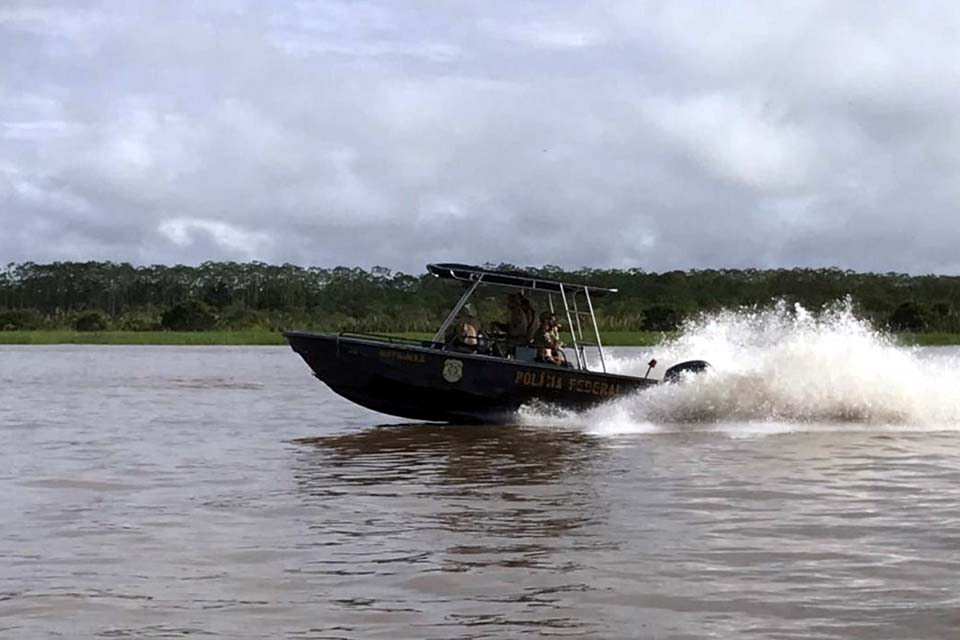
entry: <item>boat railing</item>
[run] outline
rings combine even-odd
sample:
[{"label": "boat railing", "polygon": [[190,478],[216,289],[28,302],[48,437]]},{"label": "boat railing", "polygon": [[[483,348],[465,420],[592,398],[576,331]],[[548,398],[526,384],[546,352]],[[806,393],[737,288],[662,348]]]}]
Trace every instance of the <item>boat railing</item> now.
[{"label": "boat railing", "polygon": [[[585,287],[573,290],[566,289],[564,284],[560,283],[558,288],[570,335],[572,339],[572,345],[578,369],[589,370],[585,351],[585,347],[591,347],[595,349],[599,357],[600,366],[603,372],[607,372],[601,339],[595,313],[590,295],[589,288]],[[556,314],[559,310],[555,308],[553,295],[548,293],[548,301],[550,312]],[[586,310],[579,307],[577,302],[578,294],[582,294],[586,305]],[[584,323],[581,319],[589,320],[586,337],[584,333]],[[594,329],[591,335],[590,328]]]},{"label": "boat railing", "polygon": [[437,346],[437,343],[431,341],[383,334],[360,332],[342,331],[337,334],[338,338],[345,337],[367,339],[374,339],[396,344],[403,344],[424,347]]}]

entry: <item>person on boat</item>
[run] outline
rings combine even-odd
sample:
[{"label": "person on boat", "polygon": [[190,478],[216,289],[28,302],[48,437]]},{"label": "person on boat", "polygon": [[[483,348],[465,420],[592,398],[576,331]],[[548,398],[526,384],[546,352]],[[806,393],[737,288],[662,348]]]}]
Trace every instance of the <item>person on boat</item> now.
[{"label": "person on boat", "polygon": [[528,345],[533,338],[536,329],[535,320],[535,310],[530,302],[521,292],[511,293],[507,299],[509,318],[507,330],[509,341],[513,347]]},{"label": "person on boat", "polygon": [[447,343],[451,345],[455,350],[465,352],[473,352],[477,351],[480,332],[476,317],[476,312],[471,304],[465,304],[457,318],[455,324],[451,326],[446,337]]},{"label": "person on boat", "polygon": [[552,312],[546,311],[541,314],[541,321],[537,330],[534,342],[538,350],[537,356],[540,361],[561,366],[566,366],[566,360],[559,332],[560,326]]},{"label": "person on boat", "polygon": [[528,343],[533,340],[537,326],[535,310],[528,298],[520,291],[520,304],[526,321],[527,329],[527,334],[526,338]]}]

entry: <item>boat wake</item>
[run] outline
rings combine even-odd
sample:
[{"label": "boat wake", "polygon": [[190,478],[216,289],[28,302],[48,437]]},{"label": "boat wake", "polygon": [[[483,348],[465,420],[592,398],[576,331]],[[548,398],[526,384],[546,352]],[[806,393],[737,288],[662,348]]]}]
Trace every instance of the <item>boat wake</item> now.
[{"label": "boat wake", "polygon": [[765,431],[796,430],[801,424],[808,428],[907,426],[919,429],[960,429],[960,358],[952,349],[949,355],[895,345],[894,340],[856,316],[848,300],[815,315],[803,308],[782,303],[767,311],[723,311],[687,323],[676,338],[629,358],[612,358],[611,372],[643,376],[650,357],[658,359],[657,372],[683,360],[704,358],[714,366],[705,373],[689,376],[679,384],[665,385],[614,401],[583,413],[547,411],[531,406],[521,410],[521,420],[527,424],[558,424],[611,434],[670,430],[674,426],[696,424],[715,429],[730,426]]}]

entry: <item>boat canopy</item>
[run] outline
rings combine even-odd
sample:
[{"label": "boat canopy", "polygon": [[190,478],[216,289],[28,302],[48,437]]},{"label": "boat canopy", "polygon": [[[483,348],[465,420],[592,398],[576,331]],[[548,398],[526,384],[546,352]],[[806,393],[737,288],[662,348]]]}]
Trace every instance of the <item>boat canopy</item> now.
[{"label": "boat canopy", "polygon": [[608,288],[546,279],[527,273],[516,271],[504,271],[485,269],[480,267],[454,263],[427,264],[427,270],[435,276],[445,279],[451,279],[471,283],[482,280],[483,284],[558,293],[564,290],[568,293],[580,292],[587,290],[594,296],[617,292],[616,288]]},{"label": "boat canopy", "polygon": [[[433,343],[442,345],[447,330],[480,284],[546,292],[550,311],[555,313],[554,294],[558,296],[567,319],[567,326],[571,336],[578,370],[588,370],[584,346],[596,347],[602,370],[606,372],[605,360],[597,322],[592,302],[592,296],[615,293],[616,289],[545,279],[522,272],[493,270],[456,263],[436,263],[427,265],[428,271],[436,277],[460,281],[468,286],[433,338]],[[585,339],[582,318],[588,319],[593,330],[591,336],[589,331]],[[578,294],[583,300],[578,304]]]}]

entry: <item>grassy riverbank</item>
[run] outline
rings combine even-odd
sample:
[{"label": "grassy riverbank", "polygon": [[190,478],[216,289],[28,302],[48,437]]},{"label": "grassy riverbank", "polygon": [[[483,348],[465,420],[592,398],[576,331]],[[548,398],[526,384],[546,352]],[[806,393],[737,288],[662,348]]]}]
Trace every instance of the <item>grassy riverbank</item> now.
[{"label": "grassy riverbank", "polygon": [[287,342],[280,333],[263,330],[186,332],[160,331],[146,331],[140,332],[126,331],[80,332],[65,330],[39,330],[37,331],[14,331],[0,332],[0,344],[27,344],[40,345],[65,344],[138,345],[282,345]]},{"label": "grassy riverbank", "polygon": [[[130,331],[81,332],[65,330],[13,331],[0,332],[0,344],[29,344],[40,345],[63,344],[142,345],[282,345],[287,343],[280,333],[262,329],[257,330],[191,332],[155,331],[134,332]],[[658,332],[613,332],[603,333],[604,344],[608,346],[647,346],[656,344],[669,335]],[[960,334],[946,333],[929,333],[925,334],[900,334],[899,341],[905,345],[938,346],[960,345]],[[416,339],[429,339],[431,335],[423,333],[403,333],[396,335]]]}]

